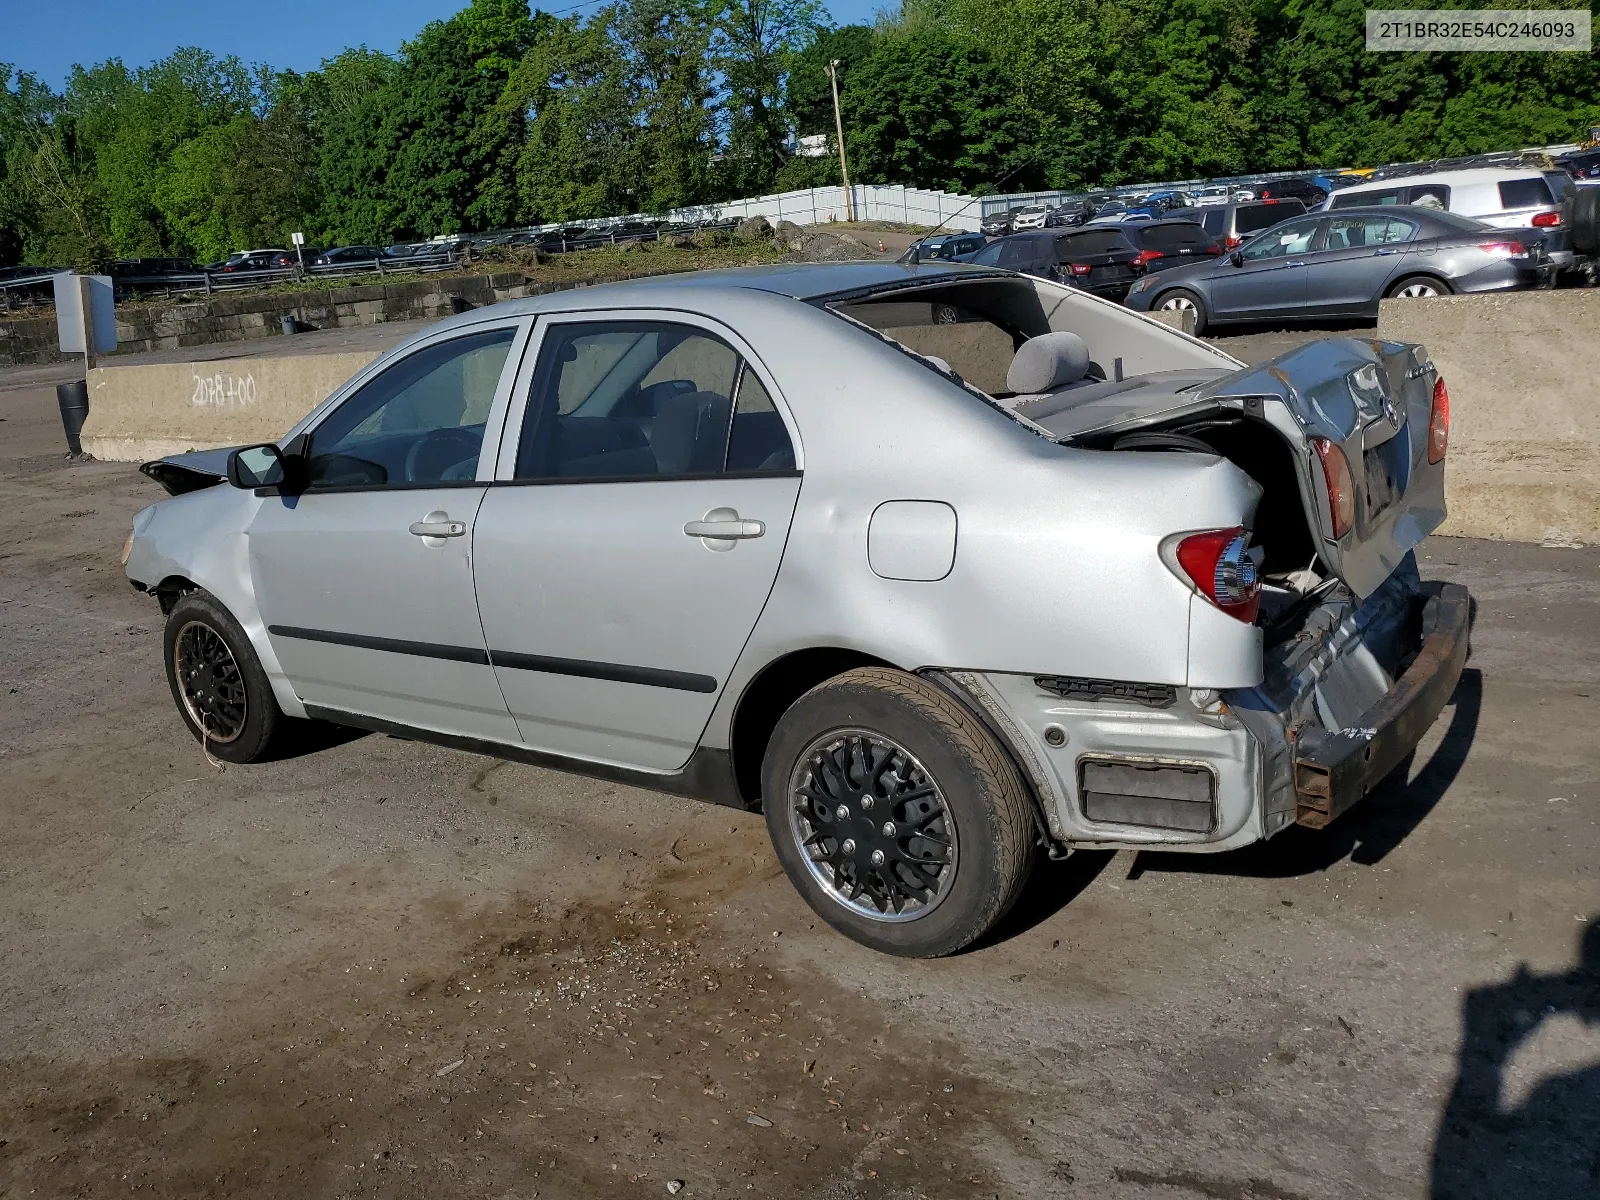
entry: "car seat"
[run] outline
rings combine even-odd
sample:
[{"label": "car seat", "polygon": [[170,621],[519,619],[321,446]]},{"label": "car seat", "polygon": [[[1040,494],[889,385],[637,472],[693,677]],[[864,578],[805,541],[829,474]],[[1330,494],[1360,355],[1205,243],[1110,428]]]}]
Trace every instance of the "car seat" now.
[{"label": "car seat", "polygon": [[1016,351],[1006,377],[1007,386],[1015,395],[1007,402],[1013,408],[1046,395],[1053,395],[1093,381],[1086,378],[1092,365],[1088,347],[1079,334],[1063,331],[1044,334],[1027,340]]},{"label": "car seat", "polygon": [[656,460],[658,473],[666,475],[722,471],[732,404],[727,397],[709,391],[697,391],[671,395],[662,400],[649,432],[650,448]]}]

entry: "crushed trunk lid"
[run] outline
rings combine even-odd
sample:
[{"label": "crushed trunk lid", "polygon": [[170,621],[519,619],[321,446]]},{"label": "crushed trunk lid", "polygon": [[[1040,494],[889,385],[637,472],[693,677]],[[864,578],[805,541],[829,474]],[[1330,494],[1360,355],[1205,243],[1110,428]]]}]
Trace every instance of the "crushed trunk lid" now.
[{"label": "crushed trunk lid", "polygon": [[[1182,427],[1209,414],[1234,413],[1270,426],[1291,449],[1302,505],[1322,563],[1359,597],[1370,596],[1445,517],[1444,463],[1428,463],[1428,440],[1436,374],[1422,347],[1376,339],[1336,338],[1305,344],[1262,364],[1232,372],[1184,371],[1140,376],[1117,383],[1093,384],[1025,401],[1016,410],[1065,443],[1139,449],[1126,435],[1163,429],[1180,431],[1166,448],[1181,449]],[[1336,538],[1323,465],[1314,441],[1323,438],[1345,454],[1353,487],[1353,520],[1350,529]],[[1202,442],[1186,448],[1206,451]]]}]

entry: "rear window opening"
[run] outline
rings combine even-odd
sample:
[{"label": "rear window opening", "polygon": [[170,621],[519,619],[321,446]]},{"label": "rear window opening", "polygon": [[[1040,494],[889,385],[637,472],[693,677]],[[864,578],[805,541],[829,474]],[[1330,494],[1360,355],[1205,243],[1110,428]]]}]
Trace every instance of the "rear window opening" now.
[{"label": "rear window opening", "polygon": [[1305,207],[1297,202],[1286,202],[1251,206],[1240,206],[1235,213],[1235,232],[1240,235],[1260,231],[1305,213]]},{"label": "rear window opening", "polygon": [[1204,251],[1215,243],[1200,224],[1185,224],[1159,225],[1137,228],[1131,232],[1143,247],[1167,254],[1187,249]]},{"label": "rear window opening", "polygon": [[1079,256],[1109,254],[1132,249],[1125,237],[1119,231],[1105,230],[1069,235],[1061,240],[1058,250],[1058,258],[1063,262]]},{"label": "rear window opening", "polygon": [[1514,209],[1553,205],[1555,201],[1547,182],[1541,175],[1525,179],[1502,181],[1497,185],[1502,207],[1506,209]]}]

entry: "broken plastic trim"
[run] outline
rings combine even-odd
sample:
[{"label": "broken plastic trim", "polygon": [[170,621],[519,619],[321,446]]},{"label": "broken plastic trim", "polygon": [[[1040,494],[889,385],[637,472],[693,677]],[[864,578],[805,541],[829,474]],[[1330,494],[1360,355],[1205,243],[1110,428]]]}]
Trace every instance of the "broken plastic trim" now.
[{"label": "broken plastic trim", "polygon": [[1127,701],[1155,709],[1165,709],[1176,703],[1177,689],[1172,685],[1129,682],[1078,677],[1038,676],[1034,680],[1037,687],[1068,699],[1094,701],[1106,699]]}]

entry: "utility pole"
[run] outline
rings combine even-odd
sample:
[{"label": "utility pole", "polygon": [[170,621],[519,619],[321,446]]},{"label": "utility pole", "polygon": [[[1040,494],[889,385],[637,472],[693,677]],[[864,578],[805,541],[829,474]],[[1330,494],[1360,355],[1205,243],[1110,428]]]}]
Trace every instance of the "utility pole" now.
[{"label": "utility pole", "polygon": [[847,220],[853,222],[855,218],[852,193],[848,173],[837,82],[837,70],[841,60],[832,60],[827,69],[831,82],[833,103],[842,180],[845,192],[847,213]]}]

